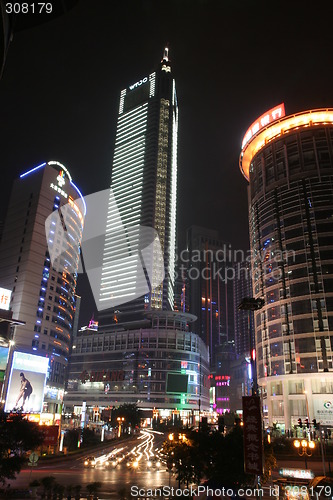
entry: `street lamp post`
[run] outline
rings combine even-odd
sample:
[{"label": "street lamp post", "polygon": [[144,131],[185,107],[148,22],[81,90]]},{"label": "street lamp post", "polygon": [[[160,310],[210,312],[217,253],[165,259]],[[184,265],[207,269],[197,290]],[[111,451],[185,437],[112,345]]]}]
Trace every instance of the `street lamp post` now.
[{"label": "street lamp post", "polygon": [[118,437],[122,436],[121,435],[122,425],[124,422],[125,418],[123,417],[117,417],[118,425]]},{"label": "street lamp post", "polygon": [[297,449],[299,457],[300,456],[304,456],[305,462],[305,467],[307,470],[307,458],[312,456],[313,451],[315,448],[315,442],[310,440],[311,441],[309,441],[305,439],[300,440],[296,439],[293,443],[294,447]]}]

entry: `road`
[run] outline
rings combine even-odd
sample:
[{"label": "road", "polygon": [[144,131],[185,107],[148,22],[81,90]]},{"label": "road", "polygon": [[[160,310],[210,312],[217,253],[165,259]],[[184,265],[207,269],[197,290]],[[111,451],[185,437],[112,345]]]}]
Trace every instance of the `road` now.
[{"label": "road", "polygon": [[[178,485],[174,475],[169,475],[165,465],[161,462],[159,453],[162,443],[165,439],[165,435],[151,430],[142,430],[137,438],[121,442],[117,445],[112,444],[95,453],[95,465],[91,467],[84,464],[91,452],[79,457],[70,457],[55,459],[50,463],[41,462],[37,467],[23,469],[15,481],[11,481],[11,486],[15,488],[27,488],[30,482],[35,479],[39,480],[47,476],[53,476],[58,483],[67,486],[80,484],[82,488],[81,493],[82,497],[86,497],[86,485],[97,481],[102,483],[102,487],[99,493],[99,499],[118,499],[120,490],[124,488],[130,493],[132,487],[155,489],[164,486],[172,486],[176,489]],[[291,460],[279,460],[277,470],[273,472],[272,479],[278,478],[278,468],[305,469],[305,462],[303,458]],[[315,475],[322,475],[322,462],[307,459],[307,468],[312,470]],[[264,490],[264,500],[273,497],[271,492],[267,486]],[[246,496],[251,499],[251,494]]]},{"label": "road", "polygon": [[[93,482],[97,481],[103,484],[99,494],[99,499],[114,499],[119,498],[118,491],[125,487],[129,492],[132,486],[155,488],[164,485],[176,486],[175,476],[170,476],[164,464],[159,461],[159,449],[165,438],[164,434],[148,430],[143,430],[135,441],[125,442],[117,446],[111,446],[95,454],[96,462],[95,467],[84,466],[85,459],[89,456],[89,452],[83,457],[56,461],[51,464],[44,464],[32,468],[28,467],[22,470],[15,481],[9,482],[13,488],[26,488],[30,482],[48,476],[53,476],[57,482],[65,486],[82,484],[81,496],[86,496],[86,485]],[[112,467],[113,459],[118,457],[117,466]],[[151,468],[147,465],[152,461]],[[127,465],[130,461],[134,464]],[[160,462],[160,468],[156,467]],[[107,467],[106,461],[110,462]],[[120,458],[125,455],[123,459]]]}]

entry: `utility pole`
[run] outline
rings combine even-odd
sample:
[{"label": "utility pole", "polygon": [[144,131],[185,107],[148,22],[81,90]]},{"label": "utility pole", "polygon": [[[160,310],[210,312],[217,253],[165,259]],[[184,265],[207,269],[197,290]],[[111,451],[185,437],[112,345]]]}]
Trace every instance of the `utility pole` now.
[{"label": "utility pole", "polygon": [[238,305],[238,309],[248,311],[248,332],[249,338],[250,356],[252,383],[252,395],[254,396],[258,394],[257,374],[256,365],[256,352],[255,345],[253,345],[253,338],[251,328],[250,315],[252,311],[260,310],[264,305],[264,299],[260,298],[256,299],[251,297],[246,297],[242,299],[242,302]]},{"label": "utility pole", "polygon": [[[238,310],[244,310],[248,311],[248,332],[249,338],[250,356],[252,383],[252,396],[258,397],[258,385],[257,381],[256,360],[256,350],[253,341],[251,328],[250,315],[251,311],[256,311],[261,309],[264,305],[264,299],[260,298],[256,299],[251,297],[246,297],[242,299],[242,302],[238,306]],[[260,493],[260,475],[255,475],[255,483]],[[260,429],[262,423],[260,420]],[[261,414],[260,419],[261,421]]]}]

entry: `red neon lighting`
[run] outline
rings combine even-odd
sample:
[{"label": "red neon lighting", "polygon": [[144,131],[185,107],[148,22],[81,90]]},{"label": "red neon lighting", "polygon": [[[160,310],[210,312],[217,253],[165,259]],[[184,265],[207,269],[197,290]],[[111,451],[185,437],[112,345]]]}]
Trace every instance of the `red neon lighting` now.
[{"label": "red neon lighting", "polygon": [[283,102],[277,106],[269,110],[262,115],[254,122],[251,125],[244,136],[242,143],[242,150],[245,145],[249,142],[252,137],[262,129],[274,121],[279,119],[285,116],[285,107]]}]

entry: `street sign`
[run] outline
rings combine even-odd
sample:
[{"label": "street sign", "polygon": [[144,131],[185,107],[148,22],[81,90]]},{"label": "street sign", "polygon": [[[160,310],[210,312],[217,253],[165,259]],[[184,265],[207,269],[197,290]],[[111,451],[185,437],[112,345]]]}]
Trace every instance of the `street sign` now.
[{"label": "street sign", "polygon": [[36,466],[39,458],[39,456],[36,452],[32,452],[29,457],[29,461],[28,465],[31,466]]},{"label": "street sign", "polygon": [[247,396],[242,398],[243,402],[243,413],[244,435],[244,458],[245,472],[251,474],[261,475],[263,471],[263,458],[262,435],[261,410],[260,403],[260,397],[256,396]]},{"label": "street sign", "polygon": [[315,476],[313,471],[308,469],[304,469],[286,468],[280,468],[279,471],[279,475],[280,475],[284,477],[288,477],[300,479],[313,479]]}]

